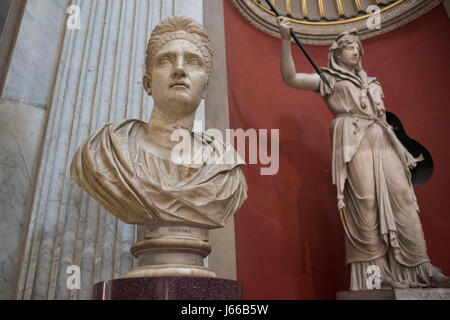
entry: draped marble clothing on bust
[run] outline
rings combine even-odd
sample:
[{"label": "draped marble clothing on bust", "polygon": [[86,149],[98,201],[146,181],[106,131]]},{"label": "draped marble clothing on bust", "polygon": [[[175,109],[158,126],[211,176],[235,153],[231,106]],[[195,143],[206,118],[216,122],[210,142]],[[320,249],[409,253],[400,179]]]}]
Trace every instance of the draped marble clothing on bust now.
[{"label": "draped marble clothing on bust", "polygon": [[431,275],[436,268],[430,264],[419,215],[419,209],[411,180],[410,169],[414,168],[419,160],[414,158],[400,142],[386,120],[383,99],[384,95],[380,84],[375,78],[371,78],[359,67],[354,74],[339,67],[330,54],[330,68],[323,68],[322,72],[330,84],[331,89],[321,81],[318,91],[335,117],[331,125],[330,134],[333,149],[332,160],[332,179],[337,188],[337,203],[346,236],[346,263],[351,265],[351,290],[367,290],[366,282],[369,276],[367,266],[376,265],[380,268],[383,277],[401,282],[418,283],[417,274]]},{"label": "draped marble clothing on bust", "polygon": [[[159,157],[147,151],[142,144],[135,138],[138,131],[145,123],[139,120],[125,120],[118,123],[104,125],[80,146],[75,155],[71,165],[71,178],[84,189],[106,209],[118,218],[127,223],[138,224],[150,223],[155,220],[173,221],[190,223],[210,228],[222,227],[233,213],[237,211],[247,197],[247,186],[242,168],[245,163],[231,146],[212,136],[202,133],[189,133],[193,140],[210,152],[202,152],[203,156],[198,162],[198,157],[182,164]],[[222,161],[210,161],[213,156],[215,160],[222,159]]]}]

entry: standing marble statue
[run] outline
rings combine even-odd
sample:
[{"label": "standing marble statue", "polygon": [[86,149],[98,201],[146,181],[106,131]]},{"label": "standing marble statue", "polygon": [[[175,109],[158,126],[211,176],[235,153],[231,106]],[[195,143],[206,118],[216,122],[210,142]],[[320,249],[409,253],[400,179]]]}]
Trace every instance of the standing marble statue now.
[{"label": "standing marble statue", "polygon": [[[214,277],[215,273],[203,267],[203,260],[211,251],[208,241],[208,230],[222,227],[243,203],[247,195],[247,185],[242,171],[243,161],[231,146],[210,135],[192,132],[196,111],[206,92],[212,61],[212,50],[205,29],[191,18],[176,16],[167,19],[155,27],[148,44],[145,75],[143,81],[144,90],[153,97],[154,105],[149,124],[139,120],[127,120],[102,126],[80,146],[73,159],[71,167],[71,178],[112,214],[126,223],[146,225],[145,238],[132,246],[131,251],[138,258],[139,266],[124,277],[167,276],[184,275]],[[176,130],[188,131],[189,144],[202,146],[214,151],[214,159],[227,158],[236,161],[209,161],[208,156],[198,159],[198,155],[193,155],[187,163],[173,162],[172,151],[179,141],[172,141],[172,133]]]},{"label": "standing marble statue", "polygon": [[321,80],[318,74],[296,73],[291,53],[290,31],[291,25],[286,18],[280,16],[277,20],[282,39],[281,70],[283,80],[287,85],[298,89],[315,91],[323,98],[335,118],[332,123],[330,132],[333,150],[332,167],[332,179],[337,188],[338,207],[345,232],[346,263],[351,265],[351,279],[350,290],[368,290],[367,281],[370,274],[368,267],[375,265],[381,273],[382,287],[400,288],[417,287],[431,282],[433,286],[449,286],[449,278],[445,277],[440,270],[432,265],[427,254],[426,245],[419,216],[419,209],[412,185],[410,169],[414,168],[420,159],[416,159],[406,150],[386,121],[382,87],[376,78],[369,77],[362,68],[361,59],[364,50],[355,29],[339,35],[330,48],[329,53],[328,68],[320,69],[332,87],[330,88]]}]

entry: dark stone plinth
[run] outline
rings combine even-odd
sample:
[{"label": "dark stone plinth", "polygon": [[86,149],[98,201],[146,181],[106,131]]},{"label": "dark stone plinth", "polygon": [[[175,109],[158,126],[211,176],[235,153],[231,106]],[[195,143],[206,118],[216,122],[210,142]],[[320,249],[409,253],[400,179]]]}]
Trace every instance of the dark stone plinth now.
[{"label": "dark stone plinth", "polygon": [[344,291],[338,292],[336,296],[337,300],[450,300],[450,289],[446,288],[428,288],[416,289],[412,288],[410,289],[402,289],[380,290],[354,291]]},{"label": "dark stone plinth", "polygon": [[224,279],[199,277],[147,277],[145,278],[134,278],[118,279],[100,282],[94,285],[93,300],[242,300],[242,289],[240,284],[236,281]]}]

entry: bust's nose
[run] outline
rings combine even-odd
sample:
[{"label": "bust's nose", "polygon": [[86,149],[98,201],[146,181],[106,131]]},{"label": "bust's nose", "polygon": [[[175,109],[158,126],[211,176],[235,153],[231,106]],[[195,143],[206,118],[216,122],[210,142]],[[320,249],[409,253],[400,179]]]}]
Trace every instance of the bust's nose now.
[{"label": "bust's nose", "polygon": [[186,76],[185,65],[184,57],[181,55],[179,55],[174,66],[173,75],[173,77],[180,78],[184,77]]}]

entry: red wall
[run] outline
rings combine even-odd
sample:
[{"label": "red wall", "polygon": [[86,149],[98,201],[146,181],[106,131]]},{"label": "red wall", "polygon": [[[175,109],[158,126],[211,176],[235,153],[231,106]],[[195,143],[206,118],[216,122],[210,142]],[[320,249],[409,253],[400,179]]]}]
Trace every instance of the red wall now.
[{"label": "red wall", "polygon": [[[280,41],[263,33],[249,24],[229,2],[224,0],[230,113],[231,128],[280,128],[280,170],[275,176],[260,176],[259,165],[246,165],[245,173],[249,188],[248,199],[235,217],[238,280],[243,284],[244,299],[334,299],[336,291],[349,289],[349,271],[344,262],[344,235],[336,206],[336,191],[331,182],[331,151],[329,128],[332,116],[319,96],[311,92],[303,92],[283,85],[279,69]],[[450,274],[450,206],[449,185],[450,181],[449,150],[450,89],[449,84],[450,23],[444,8],[441,4],[420,18],[399,29],[363,42],[365,51],[363,66],[369,75],[378,77],[384,88],[386,108],[399,116],[410,136],[424,145],[432,154],[435,164],[434,176],[428,183],[416,190],[431,262]],[[309,52],[319,66],[326,66],[328,46],[306,46]],[[300,50],[295,48],[294,57],[298,72],[313,72]]]}]

